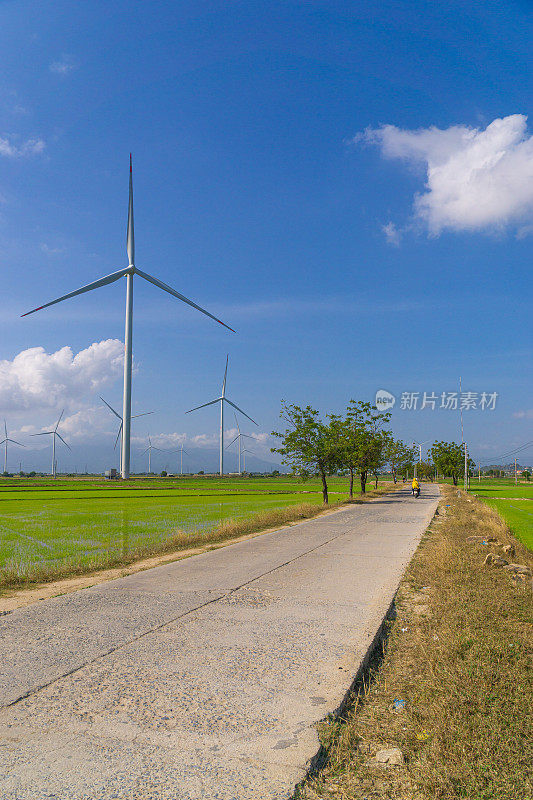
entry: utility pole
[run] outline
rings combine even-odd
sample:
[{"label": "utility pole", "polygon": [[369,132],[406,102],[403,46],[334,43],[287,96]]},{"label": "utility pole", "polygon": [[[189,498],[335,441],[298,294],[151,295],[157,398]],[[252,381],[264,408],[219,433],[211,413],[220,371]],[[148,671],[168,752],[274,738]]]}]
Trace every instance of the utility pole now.
[{"label": "utility pole", "polygon": [[464,444],[464,488],[465,492],[468,491],[468,460],[467,445],[465,441]]}]

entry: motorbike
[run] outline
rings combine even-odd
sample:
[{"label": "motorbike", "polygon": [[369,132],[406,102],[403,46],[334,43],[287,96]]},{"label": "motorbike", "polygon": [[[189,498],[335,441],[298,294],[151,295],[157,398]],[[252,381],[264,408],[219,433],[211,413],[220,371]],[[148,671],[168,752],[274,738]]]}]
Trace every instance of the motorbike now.
[{"label": "motorbike", "polygon": [[418,498],[420,494],[420,487],[418,487],[414,490],[414,494],[415,498]]}]

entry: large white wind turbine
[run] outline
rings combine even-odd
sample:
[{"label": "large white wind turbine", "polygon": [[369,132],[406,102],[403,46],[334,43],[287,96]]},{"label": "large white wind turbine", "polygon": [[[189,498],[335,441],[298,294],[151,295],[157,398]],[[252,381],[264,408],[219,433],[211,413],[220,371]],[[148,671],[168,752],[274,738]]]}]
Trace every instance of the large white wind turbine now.
[{"label": "large white wind turbine", "polygon": [[226,402],[245,416],[252,422],[257,425],[257,423],[236,405],[225,396],[226,383],[228,366],[228,361],[229,355],[227,357],[221,396],[209,402],[189,410],[185,413],[190,413],[201,408],[220,402],[220,475],[223,475],[224,440],[224,402]]},{"label": "large white wind turbine", "polygon": [[6,420],[4,418],[5,439],[0,442],[0,445],[4,444],[4,473],[8,472],[7,471],[8,451],[8,443],[12,443],[24,447],[26,446],[8,437],[7,426]]},{"label": "large white wind turbine", "polygon": [[[100,398],[102,401],[115,416],[120,420],[120,424],[115,442],[114,449],[116,449],[117,444],[122,435],[123,425],[123,420],[121,415],[114,409],[110,405],[104,398],[100,396]],[[153,414],[155,412],[143,412],[143,413],[132,415],[131,419]],[[122,444],[120,450],[120,467],[119,471],[122,472]]]},{"label": "large white wind turbine", "polygon": [[241,433],[237,417],[235,413],[234,413],[236,425],[238,430],[238,434],[227,447],[227,449],[236,441],[238,441],[238,470],[239,476],[241,473],[241,452],[247,452],[241,449],[241,439],[248,438],[255,438],[245,434]]},{"label": "large white wind turbine", "polygon": [[53,444],[52,447],[52,475],[55,480],[56,477],[56,438],[57,436],[70,451],[71,448],[65,441],[62,437],[57,431],[64,412],[64,409],[63,409],[57,422],[54,429],[51,431],[32,434],[32,436],[51,435]]},{"label": "large white wind turbine", "polygon": [[130,153],[129,204],[128,209],[127,244],[128,266],[89,284],[34,309],[21,316],[25,316],[70,298],[112,283],[126,276],[126,308],[125,331],[124,383],[123,402],[123,430],[122,443],[121,474],[123,479],[129,478],[130,470],[131,397],[132,379],[132,336],[133,314],[133,276],[137,275],[196,309],[219,323],[233,332],[231,328],[206,310],[156,278],[135,267],[132,162]]}]

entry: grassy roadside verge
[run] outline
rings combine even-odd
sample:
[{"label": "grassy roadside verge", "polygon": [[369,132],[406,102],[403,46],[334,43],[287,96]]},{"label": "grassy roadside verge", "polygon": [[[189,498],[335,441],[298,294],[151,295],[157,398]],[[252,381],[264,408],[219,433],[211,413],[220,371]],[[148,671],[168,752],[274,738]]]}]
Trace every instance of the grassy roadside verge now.
[{"label": "grassy roadside verge", "polygon": [[348,504],[360,504],[399,488],[402,484],[391,484],[382,484],[377,490],[368,491],[364,496],[357,495],[351,501],[347,498],[332,502],[325,506],[307,503],[267,510],[248,516],[236,519],[225,519],[216,527],[211,530],[194,532],[178,532],[163,541],[151,546],[134,548],[120,554],[101,552],[88,562],[70,558],[54,564],[30,565],[22,563],[13,563],[0,569],[0,595],[16,590],[82,575],[88,575],[106,570],[129,566],[155,556],[171,556],[175,554],[178,559],[184,550],[213,546],[248,535],[263,532],[278,527],[318,516],[326,511],[334,510]]},{"label": "grassy roadside verge", "polygon": [[[502,556],[503,548],[487,541],[492,538],[515,548],[514,562],[533,566],[532,554],[512,536],[502,519],[491,508],[446,486],[440,511],[421,542],[397,595],[397,618],[392,622],[383,657],[367,684],[362,684],[342,718],[322,723],[320,734],[326,753],[325,765],[298,789],[295,796],[301,800],[336,798],[355,800],[527,800],[533,799],[533,673],[531,644],[533,628],[531,578],[513,580],[508,570],[483,564],[488,551]],[[377,752],[395,748],[398,765],[376,761]],[[470,536],[482,537],[476,541],[467,541]]]},{"label": "grassy roadside verge", "polygon": [[514,535],[524,543],[529,550],[533,551],[533,503],[529,500],[513,500],[487,497],[482,499],[486,504],[495,509],[506,522]]}]

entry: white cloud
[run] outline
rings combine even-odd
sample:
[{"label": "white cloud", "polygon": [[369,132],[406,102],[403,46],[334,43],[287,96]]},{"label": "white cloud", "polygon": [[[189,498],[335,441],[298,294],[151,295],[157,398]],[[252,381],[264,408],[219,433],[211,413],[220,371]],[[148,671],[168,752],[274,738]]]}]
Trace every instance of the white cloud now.
[{"label": "white cloud", "polygon": [[61,254],[65,252],[66,248],[62,247],[54,247],[50,246],[45,243],[41,243],[40,247],[41,251],[47,255],[56,255]]},{"label": "white cloud", "polygon": [[[386,158],[403,160],[422,167],[426,173],[425,192],[416,195],[414,199],[414,216],[424,223],[430,234],[437,235],[446,229],[461,231],[478,231],[502,229],[513,224],[523,234],[528,231],[533,220],[533,137],[527,133],[527,116],[516,114],[492,121],[484,130],[460,125],[441,130],[435,127],[416,130],[403,130],[393,125],[385,125],[377,129],[368,129],[363,136],[366,142],[378,145]],[[384,232],[389,237],[388,231],[397,230],[385,225]]]},{"label": "white cloud", "polygon": [[401,238],[401,232],[394,223],[390,222],[382,227],[382,230],[386,238],[388,243],[397,247],[399,246]]},{"label": "white cloud", "polygon": [[53,353],[46,353],[43,347],[35,347],[22,351],[11,361],[6,360],[0,361],[0,408],[14,412],[33,410],[57,409],[63,407],[70,408],[89,394],[97,392],[101,387],[117,378],[122,371],[124,346],[118,339],[108,339],[96,343],[74,355],[71,348],[66,346]]},{"label": "white cloud", "polygon": [[[192,448],[196,447],[200,448],[205,447],[211,448],[219,446],[219,433],[217,431],[210,433],[204,433],[193,435],[178,432],[166,433],[152,434],[150,438],[154,447],[159,447],[163,449],[176,450],[183,445],[186,449],[188,445]],[[271,436],[265,432],[247,434],[250,436],[247,446],[256,446],[262,448],[268,447],[269,452]],[[237,428],[232,428],[224,430],[224,439],[226,447],[239,433]],[[132,442],[139,446],[141,445],[147,446],[147,435],[145,436],[132,436]]]},{"label": "white cloud", "polygon": [[49,69],[52,73],[64,76],[68,74],[78,67],[73,57],[65,53],[59,60],[55,61],[50,64]]},{"label": "white cloud", "polygon": [[39,138],[31,138],[18,144],[16,137],[3,135],[5,136],[0,136],[0,155],[11,158],[30,156],[41,153],[45,147],[45,142]]}]

